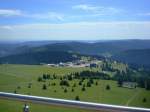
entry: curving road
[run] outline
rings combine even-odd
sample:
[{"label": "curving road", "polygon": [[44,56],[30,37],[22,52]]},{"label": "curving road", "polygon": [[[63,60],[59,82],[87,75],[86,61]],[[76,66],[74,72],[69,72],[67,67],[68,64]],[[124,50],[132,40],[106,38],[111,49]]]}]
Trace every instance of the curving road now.
[{"label": "curving road", "polygon": [[73,107],[88,109],[95,110],[99,110],[113,112],[111,111],[116,112],[150,112],[150,109],[146,108],[129,107],[123,106],[111,105],[105,104],[95,103],[87,102],[77,101],[71,100],[59,99],[53,98],[43,97],[35,96],[27,95],[17,94],[2,92],[0,92],[0,98],[14,99],[16,100],[23,101],[27,101],[39,103],[44,104],[55,105],[59,105]]}]

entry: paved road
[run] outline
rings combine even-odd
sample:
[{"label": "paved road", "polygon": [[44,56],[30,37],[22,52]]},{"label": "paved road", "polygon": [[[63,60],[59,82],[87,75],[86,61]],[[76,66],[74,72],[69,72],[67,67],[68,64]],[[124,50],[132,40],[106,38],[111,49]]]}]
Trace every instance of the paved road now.
[{"label": "paved road", "polygon": [[113,105],[103,104],[97,103],[85,102],[70,100],[59,99],[53,98],[44,97],[34,96],[27,95],[17,94],[10,93],[0,92],[0,97],[2,98],[13,99],[21,101],[27,101],[39,103],[44,104],[55,105],[59,105],[72,107],[83,108],[88,109],[99,110],[113,112],[111,111],[116,112],[150,112],[150,109],[146,108],[141,108],[131,107],[121,106]]}]

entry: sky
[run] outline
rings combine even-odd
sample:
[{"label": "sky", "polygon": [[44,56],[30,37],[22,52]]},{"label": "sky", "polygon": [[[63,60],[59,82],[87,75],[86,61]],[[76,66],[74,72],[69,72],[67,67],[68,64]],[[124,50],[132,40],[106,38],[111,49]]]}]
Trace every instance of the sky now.
[{"label": "sky", "polygon": [[107,40],[130,39],[150,39],[150,0],[0,0],[0,41],[22,41],[43,40]]}]

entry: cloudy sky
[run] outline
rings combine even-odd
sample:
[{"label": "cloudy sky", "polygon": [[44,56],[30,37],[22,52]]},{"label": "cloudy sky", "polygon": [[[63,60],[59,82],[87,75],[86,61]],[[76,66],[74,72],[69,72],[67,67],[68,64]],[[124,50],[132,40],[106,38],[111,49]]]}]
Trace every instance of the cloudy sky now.
[{"label": "cloudy sky", "polygon": [[12,41],[16,40],[20,41],[31,40],[101,40],[124,39],[150,39],[150,0],[0,0],[0,41],[8,41],[6,40]]}]

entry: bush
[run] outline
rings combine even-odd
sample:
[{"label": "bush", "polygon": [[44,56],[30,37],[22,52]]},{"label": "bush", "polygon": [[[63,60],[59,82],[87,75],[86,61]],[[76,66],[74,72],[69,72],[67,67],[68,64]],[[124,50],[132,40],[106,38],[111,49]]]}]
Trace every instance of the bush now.
[{"label": "bush", "polygon": [[79,81],[79,85],[82,85],[82,81]]},{"label": "bush", "polygon": [[94,82],[92,78],[88,81],[92,84],[94,83]]},{"label": "bush", "polygon": [[143,102],[145,103],[147,101],[146,98],[143,98]]},{"label": "bush", "polygon": [[54,73],[53,75],[53,79],[57,79],[57,77]]},{"label": "bush", "polygon": [[110,90],[110,86],[108,84],[106,87],[106,90]]},{"label": "bush", "polygon": [[31,85],[28,85],[28,88],[31,88]]},{"label": "bush", "polygon": [[62,76],[61,78],[60,76],[60,80],[63,80]]},{"label": "bush", "polygon": [[31,88],[32,83],[29,83],[28,86],[28,88]]},{"label": "bush", "polygon": [[52,82],[52,86],[55,86],[56,85],[55,81],[53,84]]},{"label": "bush", "polygon": [[87,87],[91,87],[91,83],[89,82],[87,82]]},{"label": "bush", "polygon": [[20,85],[19,87],[18,85],[17,89],[21,89]]},{"label": "bush", "polygon": [[38,77],[38,82],[41,82],[42,81],[42,77]]},{"label": "bush", "polygon": [[85,91],[86,90],[84,86],[82,89],[82,91]]},{"label": "bush", "polygon": [[98,82],[96,82],[95,84],[97,87],[98,83]]},{"label": "bush", "polygon": [[46,90],[47,88],[46,84],[43,84],[43,90]]},{"label": "bush", "polygon": [[74,91],[73,87],[71,91],[74,92]]},{"label": "bush", "polygon": [[75,100],[80,101],[80,99],[78,95],[77,97],[76,95]]},{"label": "bush", "polygon": [[74,79],[72,77],[72,75],[69,75],[67,76],[68,80],[72,81],[70,80]]},{"label": "bush", "polygon": [[67,89],[65,87],[64,92],[67,93]]},{"label": "bush", "polygon": [[43,79],[45,79],[46,81],[47,77],[46,74],[43,74]]},{"label": "bush", "polygon": [[66,80],[61,80],[60,83],[61,86],[69,86],[69,82]]},{"label": "bush", "polygon": [[18,91],[14,90],[14,93],[17,94],[17,92]]},{"label": "bush", "polygon": [[82,82],[86,79],[83,77],[82,80]]}]

